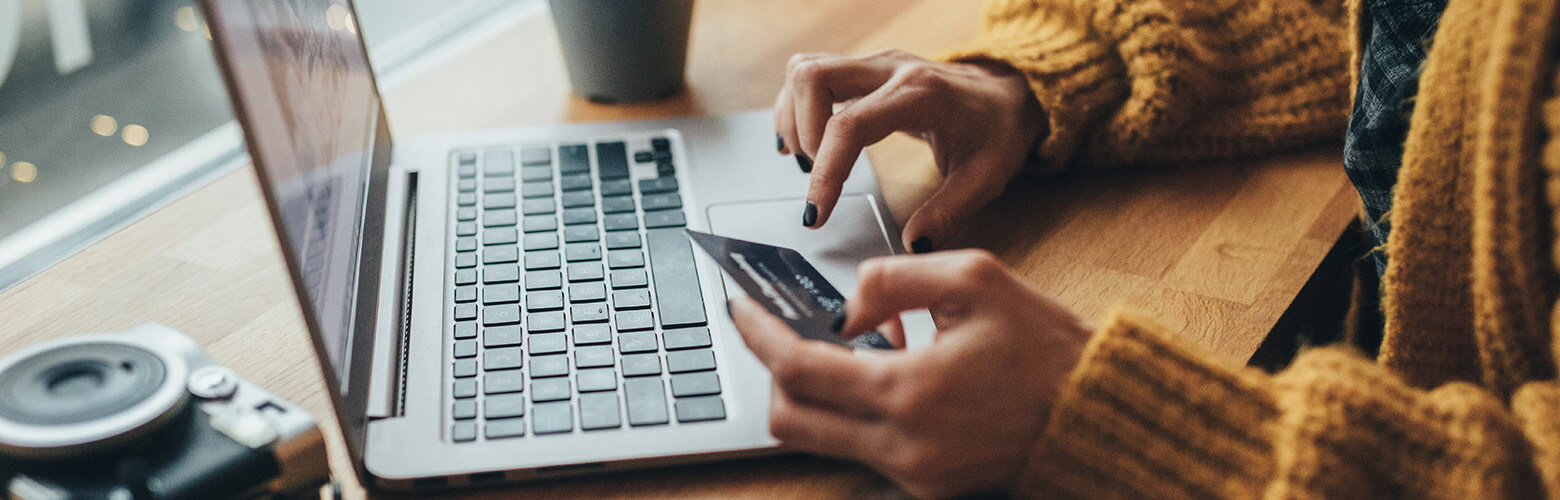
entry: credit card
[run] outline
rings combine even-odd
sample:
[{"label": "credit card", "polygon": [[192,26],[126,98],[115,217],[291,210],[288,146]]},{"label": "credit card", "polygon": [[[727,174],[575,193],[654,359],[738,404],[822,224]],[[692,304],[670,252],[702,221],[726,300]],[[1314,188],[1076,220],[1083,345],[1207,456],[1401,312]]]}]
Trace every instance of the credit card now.
[{"label": "credit card", "polygon": [[716,260],[730,278],[739,284],[744,291],[803,337],[854,348],[891,349],[893,345],[877,332],[869,332],[847,343],[833,329],[834,322],[844,314],[845,297],[831,284],[798,252],[792,249],[687,230],[689,237]]}]

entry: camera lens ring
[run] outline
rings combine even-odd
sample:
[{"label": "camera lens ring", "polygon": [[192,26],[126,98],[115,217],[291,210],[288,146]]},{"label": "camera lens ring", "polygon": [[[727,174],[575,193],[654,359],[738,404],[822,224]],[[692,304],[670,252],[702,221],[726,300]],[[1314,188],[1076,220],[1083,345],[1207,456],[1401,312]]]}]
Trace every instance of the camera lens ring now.
[{"label": "camera lens ring", "polygon": [[[175,351],[137,337],[113,334],[92,334],[69,337],[34,345],[0,359],[0,407],[0,439],[0,455],[39,459],[61,459],[113,447],[160,427],[179,412],[189,398],[185,385],[190,369],[187,362]],[[49,408],[35,402],[17,403],[19,393],[47,400],[51,403],[78,406],[83,412],[59,419],[73,408]]]}]

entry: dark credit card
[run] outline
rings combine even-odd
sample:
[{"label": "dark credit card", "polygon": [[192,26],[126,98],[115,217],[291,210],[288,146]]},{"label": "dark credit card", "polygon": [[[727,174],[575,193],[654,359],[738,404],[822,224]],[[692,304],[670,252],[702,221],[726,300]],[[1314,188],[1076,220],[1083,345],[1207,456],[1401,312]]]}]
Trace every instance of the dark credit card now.
[{"label": "dark credit card", "polygon": [[851,347],[877,349],[891,349],[893,345],[877,332],[869,332],[847,343],[833,329],[833,324],[844,312],[845,297],[826,280],[800,253],[792,249],[718,236],[687,229],[691,239],[699,244],[747,294],[805,338]]}]

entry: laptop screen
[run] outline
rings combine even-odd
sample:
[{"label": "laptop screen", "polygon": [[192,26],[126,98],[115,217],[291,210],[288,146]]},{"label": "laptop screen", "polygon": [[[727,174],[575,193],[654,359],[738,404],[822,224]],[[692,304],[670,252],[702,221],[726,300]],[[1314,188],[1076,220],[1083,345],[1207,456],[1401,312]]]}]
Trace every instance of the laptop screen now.
[{"label": "laptop screen", "polygon": [[285,247],[296,285],[330,379],[342,393],[348,392],[351,376],[369,363],[369,358],[355,359],[354,325],[365,320],[357,297],[372,303],[374,288],[364,287],[367,282],[377,283],[378,244],[382,239],[383,186],[374,189],[388,163],[389,138],[370,66],[348,0],[207,0],[206,11],[234,103]]}]

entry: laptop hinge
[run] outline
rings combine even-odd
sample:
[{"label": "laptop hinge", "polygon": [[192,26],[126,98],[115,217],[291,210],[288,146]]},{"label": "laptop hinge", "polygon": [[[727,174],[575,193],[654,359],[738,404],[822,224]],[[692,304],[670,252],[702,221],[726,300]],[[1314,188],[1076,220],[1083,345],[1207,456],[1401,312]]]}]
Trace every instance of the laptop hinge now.
[{"label": "laptop hinge", "polygon": [[395,320],[391,335],[387,338],[382,352],[389,356],[376,356],[377,361],[373,371],[375,377],[379,377],[375,386],[382,388],[370,398],[368,416],[372,419],[392,418],[402,416],[405,404],[405,394],[410,325],[412,308],[417,214],[418,172],[406,173],[405,193],[398,253],[400,259],[396,279]]}]

